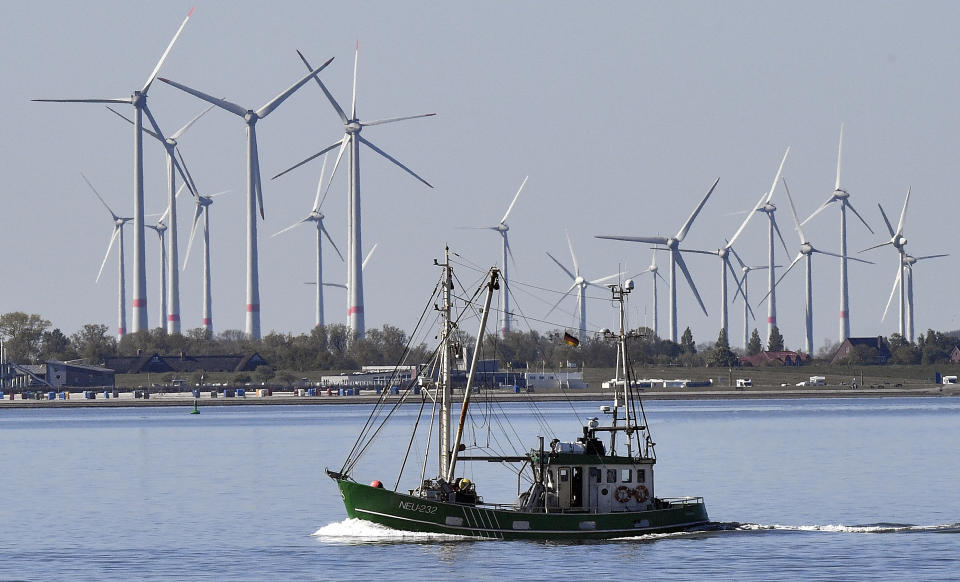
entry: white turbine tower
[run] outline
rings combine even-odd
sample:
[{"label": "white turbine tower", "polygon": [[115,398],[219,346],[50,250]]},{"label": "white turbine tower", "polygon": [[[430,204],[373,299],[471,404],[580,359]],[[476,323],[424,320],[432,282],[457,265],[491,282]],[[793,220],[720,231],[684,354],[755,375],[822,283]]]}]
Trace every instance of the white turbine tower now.
[{"label": "white turbine tower", "polygon": [[849,303],[847,268],[847,243],[846,212],[848,208],[855,214],[869,231],[874,234],[873,230],[851,204],[849,200],[850,194],[840,186],[843,135],[844,127],[842,123],[838,150],[836,180],[834,190],[830,197],[813,213],[800,224],[804,225],[832,203],[839,202],[841,216],[840,229],[840,252],[841,258],[840,269],[840,302],[839,341],[842,342],[850,336]]},{"label": "white turbine tower", "polygon": [[[361,272],[365,270],[373,255],[379,243],[375,243],[368,252],[361,264]],[[323,282],[322,285],[326,287],[332,287],[347,290],[349,289],[348,284],[344,283],[328,282]],[[309,285],[315,285],[315,282],[308,282]]]},{"label": "white turbine tower", "polygon": [[[336,172],[344,152],[349,149],[349,174],[348,178],[349,200],[348,204],[347,281],[348,292],[347,303],[347,314],[349,326],[354,337],[363,338],[365,331],[362,268],[360,257],[361,241],[361,213],[359,147],[361,142],[429,187],[434,187],[396,159],[360,135],[364,127],[436,115],[432,113],[364,122],[357,117],[357,93],[358,43],[356,44],[351,113],[349,118],[320,79],[316,79],[322,91],[344,124],[344,135],[339,141],[274,176],[274,179],[302,165],[339,146],[339,151],[325,191]],[[296,51],[309,70],[310,64],[300,51]]]},{"label": "white turbine tower", "polygon": [[154,69],[141,89],[135,90],[131,96],[126,98],[62,99],[37,99],[33,101],[54,102],[102,103],[129,104],[135,108],[134,123],[134,260],[133,319],[131,331],[135,333],[148,328],[145,258],[145,242],[142,129],[142,118],[145,113],[156,134],[163,135],[147,105],[147,94],[162,65],[192,14],[192,8],[168,45]]},{"label": "white turbine tower", "polygon": [[594,235],[599,238],[664,245],[670,252],[669,302],[670,320],[669,330],[671,342],[677,343],[676,269],[679,267],[704,313],[707,315],[707,311],[693,281],[692,277],[679,251],[679,243],[683,241],[693,222],[719,182],[718,177],[709,190],[674,237],[648,236]]},{"label": "white turbine tower", "polygon": [[582,342],[586,337],[587,320],[585,291],[590,286],[605,289],[600,283],[618,277],[622,273],[615,274],[592,280],[587,280],[581,275],[579,265],[568,232],[567,239],[573,265],[572,272],[552,255],[548,252],[545,254],[573,280],[572,284],[563,294],[557,302],[544,317],[548,317],[573,290],[577,288],[577,297],[579,321],[579,338]]},{"label": "white turbine tower", "polygon": [[[169,226],[170,238],[166,254],[161,253],[163,258],[161,296],[161,311],[163,318],[160,327],[165,327],[169,334],[181,334],[178,239],[178,227],[176,197],[175,169],[180,171],[184,184],[188,181],[176,159],[178,148],[178,139],[201,117],[212,109],[215,105],[210,105],[173,134],[165,138],[158,134],[149,130],[143,130],[159,141],[165,148],[167,164],[168,205],[165,217],[169,213]],[[130,123],[135,123],[109,106],[109,110]],[[162,246],[164,237],[161,232],[157,231],[161,238]]]},{"label": "white turbine tower", "polygon": [[[818,253],[843,259],[843,255],[815,248],[804,233],[785,179],[783,179],[783,183],[795,225],[795,229],[800,239],[800,250],[793,260],[776,281],[775,286],[779,284],[795,265],[803,258],[805,259],[806,274],[805,281],[805,350],[808,355],[813,355],[813,334],[812,257],[814,253]],[[860,262],[873,264],[867,261],[850,257],[850,259]]]},{"label": "white turbine tower", "polygon": [[95,281],[99,281],[115,241],[119,238],[118,259],[118,341],[123,339],[126,332],[125,287],[124,247],[123,226],[132,220],[132,218],[118,216],[109,206],[87,178],[81,173],[83,179],[110,214],[113,224],[113,231],[104,258]]},{"label": "white turbine tower", "polygon": [[210,257],[210,232],[209,209],[213,202],[213,198],[227,192],[220,192],[206,196],[200,193],[179,150],[176,150],[182,165],[187,174],[191,191],[194,195],[195,209],[194,217],[187,249],[182,270],[186,269],[196,232],[201,216],[203,220],[203,241],[202,294],[202,327],[208,334],[208,338],[213,336],[212,311],[211,268]]},{"label": "white turbine tower", "polygon": [[247,109],[236,104],[207,94],[164,78],[158,78],[164,82],[217,106],[242,118],[246,124],[247,158],[247,182],[246,217],[247,234],[246,241],[246,299],[245,332],[248,338],[257,340],[261,339],[257,235],[257,209],[262,220],[264,215],[256,133],[256,123],[268,115],[297,90],[326,67],[334,59],[331,58],[318,68],[313,70],[275,98],[256,110]]},{"label": "white turbine tower", "polygon": [[324,325],[322,251],[322,240],[325,235],[342,261],[343,257],[323,223],[324,215],[320,210],[325,197],[321,196],[327,160],[325,156],[317,188],[317,194],[311,210],[307,216],[290,226],[272,235],[274,237],[307,222],[314,222],[316,226],[316,296],[315,327]]}]

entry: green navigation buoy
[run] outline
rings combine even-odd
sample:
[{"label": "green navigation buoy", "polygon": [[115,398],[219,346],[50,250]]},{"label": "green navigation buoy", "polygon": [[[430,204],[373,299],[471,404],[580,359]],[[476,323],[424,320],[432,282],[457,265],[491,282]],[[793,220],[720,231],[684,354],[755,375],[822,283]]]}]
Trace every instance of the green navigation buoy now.
[{"label": "green navigation buoy", "polygon": [[198,401],[196,398],[194,401],[194,407],[190,414],[199,414],[198,405]]}]

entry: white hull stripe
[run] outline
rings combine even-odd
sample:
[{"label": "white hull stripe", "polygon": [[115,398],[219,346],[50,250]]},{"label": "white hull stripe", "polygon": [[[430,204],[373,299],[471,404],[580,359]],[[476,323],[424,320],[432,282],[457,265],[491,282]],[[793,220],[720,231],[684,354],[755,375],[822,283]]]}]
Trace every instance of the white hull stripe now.
[{"label": "white hull stripe", "polygon": [[558,530],[529,529],[525,530],[483,528],[454,526],[440,523],[416,519],[356,508],[357,512],[428,525],[453,530],[468,532],[486,532],[499,534],[503,532],[560,534],[565,533],[581,532],[588,533],[592,532],[605,533],[626,533],[665,529],[663,528],[685,527],[699,525],[707,522],[700,521],[672,524],[661,527],[654,527],[619,529],[602,529],[582,530],[578,529]]}]

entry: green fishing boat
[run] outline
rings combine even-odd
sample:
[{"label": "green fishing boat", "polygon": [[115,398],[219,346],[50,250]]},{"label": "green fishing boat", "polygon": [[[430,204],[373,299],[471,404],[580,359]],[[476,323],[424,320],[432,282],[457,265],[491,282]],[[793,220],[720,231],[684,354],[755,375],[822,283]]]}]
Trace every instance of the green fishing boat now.
[{"label": "green fishing boat", "polygon": [[[628,358],[627,341],[638,334],[624,330],[624,303],[633,287],[632,280],[609,286],[620,311],[620,333],[603,330],[601,335],[617,343],[618,355],[612,405],[600,409],[607,423],[591,417],[582,428],[582,432],[569,442],[539,436],[536,446],[523,455],[472,455],[462,443],[476,376],[477,364],[493,293],[499,286],[499,271],[493,267],[484,281],[486,292],[480,315],[480,325],[455,423],[452,361],[464,351],[455,341],[456,320],[452,314],[453,273],[448,249],[438,289],[442,324],[440,348],[435,352],[435,374],[429,370],[404,389],[399,401],[391,402],[386,390],[340,471],[327,469],[327,473],[337,484],[348,516],[399,530],[447,534],[487,539],[606,539],[693,529],[710,521],[702,497],[659,497],[654,487],[655,448]],[[432,438],[428,434],[424,464],[416,488],[400,490],[399,481],[391,490],[377,479],[367,484],[354,479],[352,473],[359,458],[402,402],[419,399],[422,408],[414,427],[415,435],[427,403],[433,407],[437,430],[437,475],[425,476]],[[462,466],[475,462],[499,463],[516,468],[519,495],[510,503],[489,503],[481,497],[482,486],[462,476]],[[521,477],[526,477],[527,490],[520,489]],[[407,463],[407,457],[402,461],[400,475]]]}]

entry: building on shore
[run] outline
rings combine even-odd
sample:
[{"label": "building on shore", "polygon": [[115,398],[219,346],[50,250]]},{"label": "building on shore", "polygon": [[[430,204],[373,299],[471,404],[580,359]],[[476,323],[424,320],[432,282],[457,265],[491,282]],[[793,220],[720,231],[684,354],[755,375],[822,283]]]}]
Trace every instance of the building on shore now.
[{"label": "building on shore", "polygon": [[198,371],[209,372],[249,372],[256,371],[257,367],[270,364],[256,352],[246,355],[208,355],[192,356],[182,352],[178,355],[143,354],[131,357],[111,357],[105,358],[104,366],[122,374],[161,373],[173,372],[178,373],[190,373]]},{"label": "building on shore", "polygon": [[89,365],[82,361],[71,361],[65,362],[54,360],[50,360],[41,364],[23,365],[12,363],[4,363],[0,372],[3,387],[24,389],[35,388],[47,388],[59,391],[66,388],[113,388],[115,384],[115,375],[113,370],[102,367]]},{"label": "building on shore", "polygon": [[807,364],[811,361],[810,355],[801,352],[789,351],[762,351],[751,356],[743,356],[739,358],[740,366],[747,367],[772,366],[799,366]]},{"label": "building on shore", "polygon": [[867,356],[872,358],[872,362],[861,362],[882,365],[887,363],[892,355],[887,342],[883,336],[877,336],[873,337],[851,337],[846,339],[840,344],[831,361],[831,364],[844,363],[857,351],[865,352]]}]

